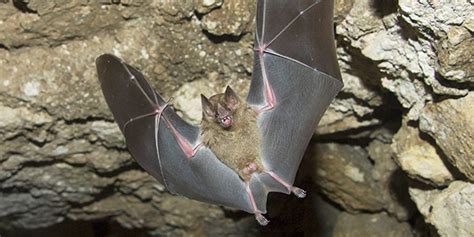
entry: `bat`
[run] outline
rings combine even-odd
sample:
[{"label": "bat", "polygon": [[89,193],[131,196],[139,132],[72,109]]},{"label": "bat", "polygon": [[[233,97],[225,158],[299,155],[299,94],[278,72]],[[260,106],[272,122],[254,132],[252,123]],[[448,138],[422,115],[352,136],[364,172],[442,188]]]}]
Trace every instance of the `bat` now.
[{"label": "bat", "polygon": [[203,118],[199,127],[189,124],[176,114],[170,102],[165,100],[150,85],[139,71],[113,55],[105,54],[96,59],[98,76],[105,99],[126,140],[129,151],[142,167],[164,185],[169,192],[204,202],[236,208],[254,214],[261,226],[270,222],[264,217],[268,192],[292,193],[301,198],[307,194],[304,190],[293,185],[299,165],[316,126],[327,107],[343,86],[336,56],[333,28],[333,0],[257,0],[256,31],[254,45],[254,66],[251,84],[246,98],[239,98],[231,88],[227,87],[224,93],[214,95],[209,98],[201,95]]}]

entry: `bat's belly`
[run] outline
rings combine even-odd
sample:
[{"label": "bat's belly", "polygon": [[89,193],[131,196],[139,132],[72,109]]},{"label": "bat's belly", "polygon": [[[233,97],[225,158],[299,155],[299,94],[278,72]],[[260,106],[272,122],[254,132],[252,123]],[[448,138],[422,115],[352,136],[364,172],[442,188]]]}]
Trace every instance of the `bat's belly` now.
[{"label": "bat's belly", "polygon": [[219,160],[238,173],[243,180],[248,181],[252,173],[263,170],[263,167],[260,160],[260,139],[257,133],[256,126],[253,128],[241,129],[238,131],[223,131],[218,133],[214,133],[214,137],[206,139],[206,136],[211,134],[203,134],[208,146],[215,154]]}]

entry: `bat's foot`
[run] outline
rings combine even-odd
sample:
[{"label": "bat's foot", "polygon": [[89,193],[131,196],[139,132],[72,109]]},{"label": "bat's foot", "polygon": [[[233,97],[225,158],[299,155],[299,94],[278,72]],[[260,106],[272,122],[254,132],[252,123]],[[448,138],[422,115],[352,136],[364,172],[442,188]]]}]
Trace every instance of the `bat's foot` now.
[{"label": "bat's foot", "polygon": [[305,198],[306,196],[306,191],[300,188],[296,187],[292,186],[294,187],[291,187],[291,192],[299,198]]},{"label": "bat's foot", "polygon": [[299,198],[303,198],[306,197],[306,191],[305,191],[302,189],[291,185],[287,182],[285,181],[279,176],[273,172],[271,171],[263,171],[266,173],[270,175],[271,177],[284,186],[288,189],[288,191],[294,194]]},{"label": "bat's foot", "polygon": [[270,221],[264,217],[261,213],[255,213],[255,217],[258,223],[263,226],[266,226]]}]

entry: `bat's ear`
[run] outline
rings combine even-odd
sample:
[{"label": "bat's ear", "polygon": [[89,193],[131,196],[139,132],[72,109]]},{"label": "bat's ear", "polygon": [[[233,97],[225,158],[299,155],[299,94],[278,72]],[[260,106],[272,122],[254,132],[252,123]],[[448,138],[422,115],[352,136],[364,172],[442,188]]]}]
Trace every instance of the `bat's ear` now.
[{"label": "bat's ear", "polygon": [[207,98],[202,94],[201,95],[201,101],[203,114],[208,117],[215,117],[215,112],[214,112],[211,104]]},{"label": "bat's ear", "polygon": [[227,107],[233,111],[240,105],[240,100],[236,93],[232,90],[230,86],[227,86],[227,87],[224,94]]}]

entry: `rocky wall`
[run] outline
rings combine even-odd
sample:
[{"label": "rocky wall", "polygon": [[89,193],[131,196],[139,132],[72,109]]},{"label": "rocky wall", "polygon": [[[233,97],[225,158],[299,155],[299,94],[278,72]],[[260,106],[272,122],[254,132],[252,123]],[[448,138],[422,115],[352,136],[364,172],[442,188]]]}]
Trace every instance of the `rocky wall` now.
[{"label": "rocky wall", "polygon": [[474,230],[474,139],[473,52],[474,8],[472,2],[459,0],[335,0],[335,28],[339,62],[345,86],[324,116],[306,153],[296,183],[310,192],[304,201],[287,195],[271,194],[269,204],[270,226],[261,228],[249,214],[171,195],[132,160],[102,96],[96,74],[94,60],[101,53],[113,53],[140,69],[165,98],[173,97],[178,112],[190,122],[199,123],[201,114],[199,94],[212,95],[229,84],[244,96],[249,85],[252,69],[255,0],[123,0],[73,1],[0,0],[0,236],[22,236],[40,233],[56,236],[66,233],[81,233],[85,236],[254,236],[282,234],[305,234],[319,236],[474,236]]}]

